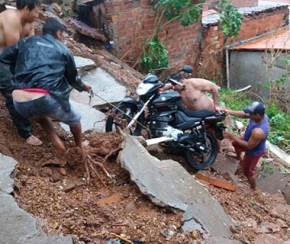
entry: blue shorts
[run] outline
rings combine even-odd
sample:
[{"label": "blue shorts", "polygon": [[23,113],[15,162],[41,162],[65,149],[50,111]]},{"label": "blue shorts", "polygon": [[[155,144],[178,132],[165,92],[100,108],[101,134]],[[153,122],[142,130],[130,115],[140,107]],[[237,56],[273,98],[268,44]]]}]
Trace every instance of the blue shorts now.
[{"label": "blue shorts", "polygon": [[38,117],[42,117],[44,116],[52,118],[56,120],[64,123],[70,126],[72,126],[76,125],[80,123],[81,116],[71,104],[70,107],[70,111],[68,112],[64,111],[60,104],[51,96],[47,95],[31,101],[23,102],[19,102],[13,101],[16,111],[24,117],[27,118]]}]

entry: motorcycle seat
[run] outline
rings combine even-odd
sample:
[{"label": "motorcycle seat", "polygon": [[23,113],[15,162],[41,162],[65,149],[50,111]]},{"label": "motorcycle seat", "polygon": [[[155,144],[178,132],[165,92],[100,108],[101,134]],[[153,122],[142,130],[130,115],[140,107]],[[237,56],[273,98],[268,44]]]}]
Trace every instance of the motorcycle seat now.
[{"label": "motorcycle seat", "polygon": [[192,117],[204,119],[210,119],[208,118],[214,119],[218,119],[223,120],[225,117],[225,113],[221,113],[215,112],[208,110],[201,110],[193,111],[195,110],[184,109],[184,113],[189,117]]}]

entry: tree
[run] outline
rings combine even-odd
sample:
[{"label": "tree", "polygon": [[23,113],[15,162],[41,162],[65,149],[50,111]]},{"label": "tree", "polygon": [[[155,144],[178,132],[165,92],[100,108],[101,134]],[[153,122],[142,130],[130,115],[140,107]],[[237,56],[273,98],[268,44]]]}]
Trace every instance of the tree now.
[{"label": "tree", "polygon": [[[179,0],[150,0],[156,13],[155,30],[152,38],[148,40],[145,44],[142,56],[140,62],[141,67],[145,71],[169,66],[168,65],[168,57],[166,47],[159,41],[158,35],[165,26],[175,20],[177,20],[183,27],[201,21],[202,7],[205,1]],[[221,13],[220,24],[226,40],[231,37],[237,38],[242,22],[242,16],[229,0],[222,0],[219,5],[218,11]],[[164,16],[167,20],[164,24]]]}]

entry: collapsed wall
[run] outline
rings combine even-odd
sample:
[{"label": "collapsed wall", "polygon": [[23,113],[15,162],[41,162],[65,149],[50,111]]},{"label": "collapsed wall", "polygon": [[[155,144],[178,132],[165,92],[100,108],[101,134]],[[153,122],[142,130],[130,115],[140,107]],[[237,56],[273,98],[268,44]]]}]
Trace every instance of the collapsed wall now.
[{"label": "collapsed wall", "polygon": [[[289,11],[287,5],[273,6],[262,6],[243,8],[239,9],[243,16],[243,22],[241,31],[237,38],[225,41],[223,34],[219,25],[219,15],[214,13],[203,17],[202,21],[183,28],[176,20],[168,23],[162,28],[158,35],[160,40],[165,46],[168,51],[169,61],[169,66],[174,69],[178,69],[185,64],[189,64],[194,67],[194,71],[193,75],[216,81],[222,85],[226,79],[225,70],[225,61],[224,46],[238,41],[242,41],[280,28],[288,24]],[[112,51],[117,57],[135,68],[138,68],[137,63],[142,54],[146,41],[152,38],[156,30],[156,13],[153,9],[153,5],[147,0],[134,1],[130,0],[114,0],[110,1],[98,0],[94,0],[85,3],[90,12],[85,15],[88,17],[87,23],[102,31],[110,43],[114,43]],[[254,1],[250,6],[257,5]]]}]

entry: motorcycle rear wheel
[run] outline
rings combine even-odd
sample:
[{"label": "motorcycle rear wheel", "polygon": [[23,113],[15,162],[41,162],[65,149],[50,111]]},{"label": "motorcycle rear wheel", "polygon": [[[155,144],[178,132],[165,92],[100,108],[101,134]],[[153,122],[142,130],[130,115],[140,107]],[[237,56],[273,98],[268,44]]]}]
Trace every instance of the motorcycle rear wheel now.
[{"label": "motorcycle rear wheel", "polygon": [[[105,128],[106,132],[117,131],[118,127],[123,130],[127,128],[128,125],[132,119],[138,112],[137,107],[131,104],[119,104],[115,110],[112,114],[108,115],[106,122]],[[139,136],[141,134],[142,126],[136,122],[135,122],[129,130],[130,134],[135,136]],[[144,123],[144,116],[145,115],[141,114],[137,121],[140,123]]]},{"label": "motorcycle rear wheel", "polygon": [[197,152],[197,150],[193,151],[189,149],[188,148],[185,152],[185,159],[189,166],[196,170],[202,170],[207,168],[213,164],[217,156],[218,152],[218,144],[216,139],[212,133],[206,130],[206,134],[205,141],[201,142],[206,146],[207,145],[205,152]]}]

